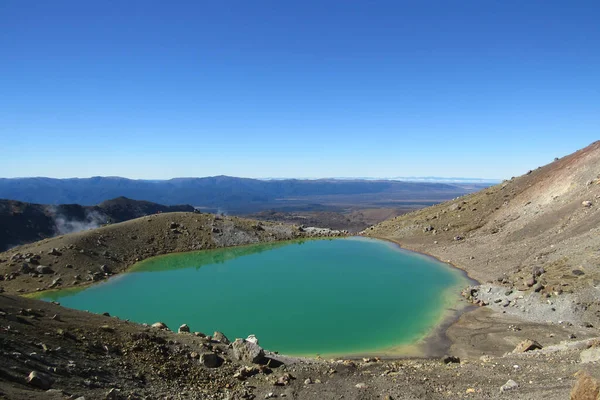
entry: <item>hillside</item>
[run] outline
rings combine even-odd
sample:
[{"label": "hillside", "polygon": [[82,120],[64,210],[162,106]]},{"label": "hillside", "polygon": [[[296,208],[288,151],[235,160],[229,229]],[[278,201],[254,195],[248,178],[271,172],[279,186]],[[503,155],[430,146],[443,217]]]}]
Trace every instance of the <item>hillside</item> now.
[{"label": "hillside", "polygon": [[146,201],[133,200],[123,197],[105,201],[95,206],[83,206],[76,204],[67,204],[53,205],[28,203],[17,201],[0,199],[0,251],[22,244],[29,243],[61,234],[96,228],[104,224],[124,221],[161,212],[194,212],[194,207],[187,205],[166,206]]},{"label": "hillside", "polygon": [[[4,281],[1,286],[4,291],[11,293],[21,293],[56,287],[78,286],[100,280],[122,271],[139,260],[162,254],[233,246],[265,242],[273,242],[314,236],[295,226],[276,223],[262,222],[234,217],[225,217],[208,214],[180,212],[176,213],[163,213],[108,225],[95,229],[55,237],[37,242],[16,247],[0,254],[0,274]],[[39,272],[39,264],[47,268],[46,272]],[[338,231],[330,235],[341,235]]]},{"label": "hillside", "polygon": [[[394,240],[406,248],[430,254],[454,264],[482,283],[490,283],[489,290],[495,297],[478,296],[479,300],[489,302],[490,307],[542,321],[569,321],[596,325],[600,324],[599,290],[600,274],[600,142],[596,142],[581,150],[521,176],[472,194],[454,200],[390,219],[366,230],[365,235]],[[514,298],[518,294],[531,296],[531,305],[524,300]],[[502,294],[512,289],[515,293],[507,298]],[[507,301],[512,303],[504,308]]]},{"label": "hillside", "polygon": [[283,180],[260,180],[222,176],[201,178],[179,178],[167,180],[134,180],[117,177],[98,177],[81,179],[22,178],[0,179],[0,197],[27,202],[47,204],[75,203],[83,205],[94,205],[109,199],[121,196],[169,205],[178,204],[189,204],[202,207],[207,211],[240,214],[256,212],[268,209],[311,204],[330,204],[373,205],[377,207],[396,206],[398,202],[415,201],[427,201],[431,204],[471,192],[487,185],[483,183],[445,183],[362,180],[336,180],[332,179],[310,180],[287,179]]}]

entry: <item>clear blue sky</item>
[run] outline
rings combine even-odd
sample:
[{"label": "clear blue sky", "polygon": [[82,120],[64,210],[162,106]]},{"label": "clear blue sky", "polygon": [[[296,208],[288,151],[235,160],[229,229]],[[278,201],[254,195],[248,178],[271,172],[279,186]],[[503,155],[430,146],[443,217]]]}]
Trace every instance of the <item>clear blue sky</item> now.
[{"label": "clear blue sky", "polygon": [[441,0],[437,1],[149,1],[46,1],[0,0],[0,176],[86,177],[96,175],[116,175],[134,178],[162,178],[227,174],[246,177],[453,176],[503,178],[522,173],[585,146],[600,137],[600,1]]}]

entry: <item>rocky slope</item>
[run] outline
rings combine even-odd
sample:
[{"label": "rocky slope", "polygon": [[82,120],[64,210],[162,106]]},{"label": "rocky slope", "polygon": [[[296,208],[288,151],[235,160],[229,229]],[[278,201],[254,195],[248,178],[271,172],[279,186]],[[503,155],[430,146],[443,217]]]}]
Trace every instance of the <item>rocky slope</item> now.
[{"label": "rocky slope", "polygon": [[583,367],[593,375],[599,376],[600,368],[596,362],[600,357],[600,349],[595,347],[597,341],[583,340],[532,351],[495,356],[488,355],[460,360],[456,358],[400,360],[363,359],[357,360],[311,360],[295,359],[264,352],[248,341],[238,341],[232,344],[218,332],[206,337],[204,333],[186,332],[185,326],[180,327],[181,333],[132,323],[106,315],[97,315],[64,308],[58,305],[9,295],[0,295],[0,398],[15,399],[253,399],[273,398],[304,399],[451,399],[465,398],[567,399],[578,377],[576,373]]},{"label": "rocky slope", "polygon": [[467,294],[477,303],[486,304],[502,312],[515,314],[539,321],[568,321],[572,323],[599,326],[600,322],[600,184],[600,142],[596,142],[586,148],[526,174],[473,194],[388,220],[365,231],[364,235],[385,238],[396,241],[404,247],[430,254],[464,269],[472,278],[490,285]]}]

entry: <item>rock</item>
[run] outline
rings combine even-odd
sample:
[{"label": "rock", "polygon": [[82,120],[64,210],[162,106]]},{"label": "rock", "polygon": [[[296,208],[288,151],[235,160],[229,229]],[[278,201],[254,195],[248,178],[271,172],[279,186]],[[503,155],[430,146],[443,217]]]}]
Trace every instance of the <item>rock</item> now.
[{"label": "rock", "polygon": [[240,380],[244,380],[249,377],[250,377],[259,373],[260,371],[258,368],[245,366],[246,367],[242,367],[232,376]]},{"label": "rock", "polygon": [[366,389],[368,386],[364,383],[357,383],[355,386],[356,388],[361,389]]},{"label": "rock", "polygon": [[100,267],[100,271],[105,274],[110,274],[111,272],[110,268],[106,265],[101,265]]},{"label": "rock", "polygon": [[292,379],[295,379],[292,375],[288,373],[284,373],[281,377],[278,378],[274,384],[274,385],[279,386],[285,386],[289,384]]},{"label": "rock", "polygon": [[209,368],[215,368],[219,367],[222,363],[223,360],[216,354],[214,353],[205,353],[200,355],[200,362],[205,366]]},{"label": "rock", "polygon": [[189,358],[195,359],[199,359],[200,357],[200,355],[196,352],[191,352],[189,356],[191,357]]},{"label": "rock", "polygon": [[515,349],[514,348],[513,353],[522,353],[539,349],[542,349],[542,347],[539,343],[535,341],[530,339],[526,339],[517,345]]},{"label": "rock", "polygon": [[28,273],[32,272],[32,268],[27,263],[23,263],[20,269],[20,272],[24,274],[28,274]]},{"label": "rock", "polygon": [[49,287],[52,288],[53,288],[59,285],[60,283],[61,285],[62,280],[59,276],[58,278],[54,279]]},{"label": "rock", "polygon": [[61,254],[58,250],[57,248],[52,248],[48,253],[49,255],[60,256]]},{"label": "rock", "polygon": [[120,390],[115,388],[111,388],[108,392],[105,398],[107,400],[117,400],[121,398],[120,391]]},{"label": "rock", "polygon": [[249,363],[259,363],[264,360],[264,350],[256,343],[242,339],[237,339],[232,343],[234,357],[238,360]]},{"label": "rock", "polygon": [[464,237],[458,235],[454,237],[454,241],[460,241],[464,239]]},{"label": "rock", "polygon": [[575,270],[572,270],[573,275],[578,276],[586,275],[585,274],[585,272],[581,270],[577,269],[573,269]]},{"label": "rock", "polygon": [[312,379],[310,378],[306,378],[308,379],[305,379],[304,383],[305,385],[309,385],[313,383]]},{"label": "rock", "polygon": [[527,286],[529,287],[533,287],[537,282],[537,280],[536,279],[532,277],[532,278],[527,280],[526,283]]},{"label": "rock", "polygon": [[533,277],[538,277],[545,273],[545,269],[542,267],[537,266],[532,269],[532,273]]},{"label": "rock", "polygon": [[169,330],[169,329],[165,323],[161,322],[157,322],[151,325],[151,327],[158,329],[165,330]]},{"label": "rock", "polygon": [[54,272],[50,267],[42,265],[38,265],[36,268],[37,273],[42,274],[50,274]]},{"label": "rock", "polygon": [[570,395],[570,400],[595,400],[599,398],[600,392],[600,385],[596,379],[590,376],[587,372],[583,371],[579,371],[576,375],[579,377],[572,389]]},{"label": "rock", "polygon": [[254,335],[253,334],[249,335],[246,339],[246,341],[252,342],[258,344],[259,344],[258,338]]},{"label": "rock", "polygon": [[217,331],[215,331],[213,335],[213,340],[219,341],[221,343],[226,344],[230,344],[230,342],[226,336],[221,332]]},{"label": "rock", "polygon": [[44,374],[34,371],[32,371],[26,379],[28,383],[40,389],[47,390],[51,387],[52,382],[50,378]]},{"label": "rock", "polygon": [[447,355],[443,357],[442,360],[444,364],[455,363],[460,363],[460,358],[455,356]]},{"label": "rock", "polygon": [[114,328],[108,325],[104,325],[100,326],[100,328],[102,331],[109,332],[114,332]]},{"label": "rock", "polygon": [[190,329],[188,325],[186,324],[182,324],[178,329],[178,333],[189,333],[190,331]]},{"label": "rock", "polygon": [[266,394],[264,398],[267,399],[274,398],[277,396],[272,392],[270,392]]},{"label": "rock", "polygon": [[544,285],[540,284],[542,283],[537,283],[533,288],[534,292],[539,292],[544,289]]},{"label": "rock", "polygon": [[580,353],[580,359],[581,363],[587,363],[600,361],[600,348],[594,347],[584,350]]},{"label": "rock", "polygon": [[587,207],[591,207],[593,203],[591,201],[587,200],[582,202],[582,206]]},{"label": "rock", "polygon": [[518,388],[519,386],[519,384],[514,381],[515,380],[509,379],[505,384],[501,386],[500,391],[503,392],[510,391]]}]

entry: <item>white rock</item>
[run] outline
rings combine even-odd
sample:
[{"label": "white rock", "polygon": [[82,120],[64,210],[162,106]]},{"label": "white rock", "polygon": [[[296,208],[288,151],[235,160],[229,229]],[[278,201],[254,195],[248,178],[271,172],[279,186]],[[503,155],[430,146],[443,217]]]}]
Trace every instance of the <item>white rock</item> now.
[{"label": "white rock", "polygon": [[585,350],[580,353],[580,357],[581,363],[587,363],[600,361],[600,348],[590,348],[586,350]]},{"label": "white rock", "polygon": [[515,389],[519,387],[519,384],[514,381],[515,380],[509,379],[505,384],[501,386],[500,391],[501,389],[501,392],[509,391]]}]

